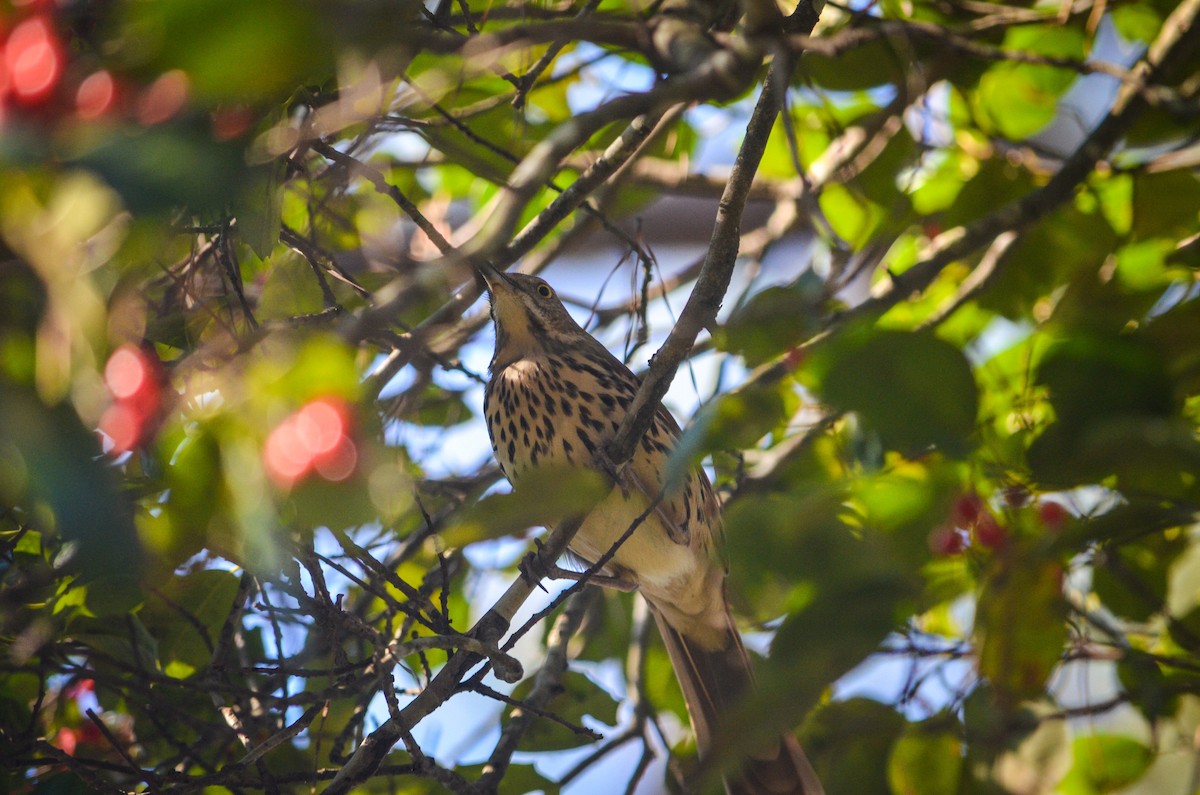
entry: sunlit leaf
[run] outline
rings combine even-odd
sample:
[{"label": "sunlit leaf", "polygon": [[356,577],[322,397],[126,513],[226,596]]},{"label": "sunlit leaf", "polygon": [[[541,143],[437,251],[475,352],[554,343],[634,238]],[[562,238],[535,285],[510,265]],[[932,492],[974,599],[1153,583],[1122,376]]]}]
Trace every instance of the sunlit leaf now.
[{"label": "sunlit leaf", "polygon": [[1142,743],[1130,737],[1097,734],[1078,737],[1073,744],[1075,762],[1066,778],[1062,782],[1060,791],[1068,795],[1100,795],[1121,790],[1138,780],[1149,767],[1153,759],[1152,751]]},{"label": "sunlit leaf", "polygon": [[888,762],[888,781],[893,795],[952,795],[959,791],[959,780],[962,763],[961,744],[957,736],[947,733],[934,731],[917,726],[906,731],[892,747]]}]

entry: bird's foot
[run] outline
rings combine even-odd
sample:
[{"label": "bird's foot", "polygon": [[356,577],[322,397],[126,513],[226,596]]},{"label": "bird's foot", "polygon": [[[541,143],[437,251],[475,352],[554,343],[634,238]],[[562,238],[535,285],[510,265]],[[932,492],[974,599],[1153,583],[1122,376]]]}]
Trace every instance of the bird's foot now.
[{"label": "bird's foot", "polygon": [[553,569],[557,569],[558,565],[546,561],[543,555],[544,547],[540,539],[534,539],[536,550],[526,554],[518,565],[518,569],[527,583],[531,585],[536,585],[544,591],[548,591],[541,581],[547,578],[554,579]]},{"label": "bird's foot", "polygon": [[637,584],[631,580],[597,572],[588,573],[565,568],[546,560],[543,554],[543,545],[539,539],[535,539],[536,550],[527,554],[518,565],[519,571],[528,583],[535,584],[544,591],[543,579],[562,580],[577,582],[581,581],[625,592],[637,590]]}]

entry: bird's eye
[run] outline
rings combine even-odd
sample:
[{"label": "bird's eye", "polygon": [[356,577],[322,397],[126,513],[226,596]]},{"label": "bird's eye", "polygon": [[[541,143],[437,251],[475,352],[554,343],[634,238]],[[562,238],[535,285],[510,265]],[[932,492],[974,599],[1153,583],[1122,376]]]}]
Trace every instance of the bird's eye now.
[{"label": "bird's eye", "polygon": [[537,289],[538,294],[544,298],[549,298],[552,294],[552,289],[548,285],[543,283],[538,285],[536,289]]}]

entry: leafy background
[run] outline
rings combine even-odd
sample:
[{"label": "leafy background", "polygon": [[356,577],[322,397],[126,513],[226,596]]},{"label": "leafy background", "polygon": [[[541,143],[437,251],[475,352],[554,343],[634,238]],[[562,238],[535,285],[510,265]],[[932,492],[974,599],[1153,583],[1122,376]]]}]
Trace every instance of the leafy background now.
[{"label": "leafy background", "polygon": [[[684,359],[667,401],[688,426],[676,460],[708,465],[726,502],[727,550],[736,609],[764,658],[756,697],[731,722],[734,737],[774,720],[796,728],[831,793],[1192,793],[1200,780],[1200,554],[1194,522],[1200,500],[1197,120],[1198,2],[830,3],[785,10],[761,3],[588,1],[553,4],[187,0],[29,1],[0,3],[0,757],[4,788],[13,792],[675,791],[698,774],[683,707],[664,652],[636,597],[556,585],[532,598],[516,567],[540,524],[572,515],[597,491],[596,478],[553,472],[529,494],[509,494],[488,454],[478,410],[490,343],[474,262],[549,272],[593,331],[636,367],[661,388]],[[517,631],[500,638],[496,605]]]}]

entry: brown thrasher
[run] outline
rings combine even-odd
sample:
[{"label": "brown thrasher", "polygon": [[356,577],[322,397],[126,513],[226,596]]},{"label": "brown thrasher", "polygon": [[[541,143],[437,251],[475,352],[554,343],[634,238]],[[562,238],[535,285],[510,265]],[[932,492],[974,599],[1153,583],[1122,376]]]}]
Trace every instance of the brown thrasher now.
[{"label": "brown thrasher", "polygon": [[[587,563],[603,557],[656,498],[660,498],[653,510],[616,551],[593,580],[622,589],[639,589],[652,609],[684,695],[702,759],[712,754],[722,719],[752,685],[751,663],[732,620],[725,594],[725,572],[716,551],[720,529],[720,507],[706,474],[698,467],[691,470],[683,484],[664,493],[664,469],[680,429],[669,413],[661,406],[610,494],[588,513],[570,545],[571,552]],[[497,341],[483,406],[495,455],[508,479],[515,484],[542,465],[553,464],[603,468],[603,447],[615,434],[640,384],[634,373],[574,321],[547,282],[531,275],[503,273],[485,265],[480,269],[490,296]],[[725,778],[728,793],[823,795],[823,788],[796,740],[786,733],[761,752],[746,756],[739,770]]]}]

